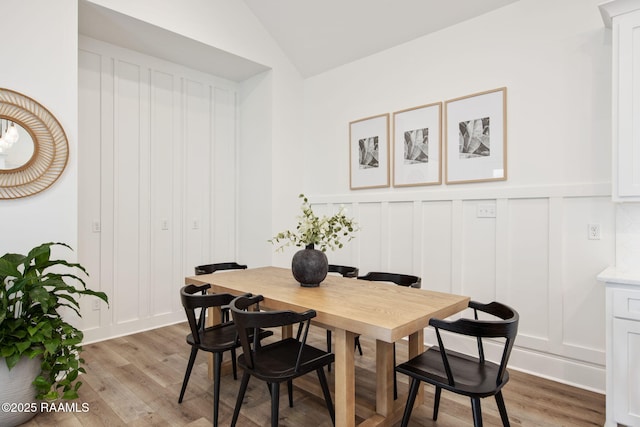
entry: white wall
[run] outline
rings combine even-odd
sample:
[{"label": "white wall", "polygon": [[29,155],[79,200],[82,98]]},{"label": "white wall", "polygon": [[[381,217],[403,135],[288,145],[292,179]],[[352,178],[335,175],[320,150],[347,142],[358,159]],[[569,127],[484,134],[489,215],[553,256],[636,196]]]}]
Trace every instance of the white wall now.
[{"label": "white wall", "polygon": [[209,263],[213,260],[236,260],[237,124],[237,84],[229,81],[86,37],[81,37],[79,55],[79,133],[82,144],[79,151],[80,168],[79,213],[80,261],[92,274],[89,281],[91,287],[106,292],[110,297],[110,310],[102,305],[100,312],[83,306],[83,329],[87,340],[102,339],[183,320],[184,316],[177,291],[185,275],[192,275],[194,266]]},{"label": "white wall", "polygon": [[[133,17],[236,55],[255,55],[246,59],[264,64],[271,70],[237,84],[137,52],[85,37],[80,38],[80,132],[85,143],[82,147],[80,231],[83,263],[95,274],[90,283],[113,297],[111,309],[97,312],[85,307],[82,327],[88,340],[103,339],[184,319],[176,293],[186,274],[192,274],[195,265],[211,262],[235,260],[253,266],[270,265],[273,251],[267,240],[271,235],[272,220],[271,206],[282,194],[291,191],[289,158],[304,149],[297,139],[301,123],[302,79],[261,28],[241,2],[192,2],[188,11],[171,9],[175,3],[168,3],[159,14],[156,9],[157,3],[95,2],[122,14]],[[229,40],[218,32],[231,21],[243,22],[242,37]],[[100,233],[92,231],[98,221],[101,225]],[[228,30],[237,32],[235,24]]]},{"label": "white wall", "polygon": [[[610,97],[610,35],[605,30],[597,6],[599,0],[522,0],[511,5],[477,18],[333,70],[305,81],[305,130],[306,162],[309,172],[304,188],[311,194],[343,194],[349,190],[348,147],[348,123],[354,120],[506,86],[507,91],[508,182],[466,186],[476,190],[574,183],[598,183],[610,181]],[[411,191],[398,188],[369,193]],[[431,193],[445,186],[423,189]]]},{"label": "white wall", "polygon": [[[410,270],[424,276],[425,285],[502,299],[525,313],[514,361],[518,367],[591,388],[602,389],[603,314],[600,291],[592,276],[612,262],[614,221],[608,197],[610,173],[610,36],[604,30],[595,0],[527,0],[304,81],[242,2],[231,0],[211,1],[93,0],[98,4],[271,67],[271,71],[241,84],[239,94],[241,124],[237,132],[240,144],[237,248],[242,260],[252,265],[288,265],[291,255],[274,255],[266,241],[273,233],[291,226],[298,207],[296,195],[304,190],[321,209],[332,209],[334,203],[347,203],[365,226],[353,245],[332,256],[344,263],[357,262],[364,270],[377,268]],[[503,86],[508,88],[508,128],[509,178],[506,182],[418,188],[348,191],[348,123],[352,120]],[[19,58],[15,65],[0,70],[2,85],[33,97],[49,109],[63,125],[70,142],[70,161],[61,178],[50,190],[23,200],[0,201],[0,251],[21,251],[43,241],[60,240],[77,247],[78,54],[76,1],[5,0],[2,5],[13,14],[2,30],[23,36],[4,47],[3,54]],[[498,218],[482,222],[472,214],[478,201],[496,204]],[[586,242],[586,222],[600,222],[604,235],[600,242]],[[470,253],[482,256],[475,262]]]},{"label": "white wall", "polygon": [[[11,18],[4,20],[2,27],[6,34],[18,35],[3,47],[4,66],[0,68],[0,86],[17,91],[34,99],[50,111],[60,121],[69,141],[69,162],[60,177],[48,190],[26,198],[13,200],[0,200],[0,254],[11,252],[24,253],[34,246],[44,242],[53,241],[65,242],[77,250],[77,26],[77,0],[63,0],[56,2],[45,0],[2,0],[2,11],[10,11]],[[76,253],[65,250],[58,253],[72,260],[76,258]]]},{"label": "white wall", "polygon": [[[610,199],[610,37],[603,25],[597,6],[599,0],[524,0],[469,21],[305,80],[306,192],[322,211],[345,202],[362,225],[362,230],[346,251],[328,255],[333,261],[360,266],[361,271],[378,270],[420,274],[424,288],[462,293],[481,301],[497,299],[514,306],[521,314],[520,332],[511,366],[596,390],[604,390],[604,291],[594,276],[615,261],[615,208]],[[350,121],[501,87],[507,86],[508,181],[500,182],[349,191],[348,138]],[[496,206],[497,218],[477,218],[476,210],[479,203]],[[587,240],[587,223],[600,223],[603,232],[601,241]]]},{"label": "white wall", "polygon": [[304,147],[301,143],[304,128],[302,115],[303,81],[296,69],[242,1],[226,0],[212,2],[207,0],[169,1],[144,0],[133,2],[126,0],[91,0],[97,4],[269,67],[271,71],[241,83],[239,106],[241,118],[238,133],[240,142],[239,177],[239,234],[238,247],[243,261],[253,266],[272,264],[274,255],[272,246],[266,242],[272,235],[272,230],[282,228],[283,218],[277,214],[280,206],[289,211],[296,208],[296,196],[303,189],[304,164],[301,160]]}]

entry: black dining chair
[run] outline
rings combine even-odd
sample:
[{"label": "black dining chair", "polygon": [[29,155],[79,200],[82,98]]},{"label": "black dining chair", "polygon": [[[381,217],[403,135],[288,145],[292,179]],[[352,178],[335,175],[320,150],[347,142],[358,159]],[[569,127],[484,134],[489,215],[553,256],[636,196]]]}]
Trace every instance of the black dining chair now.
[{"label": "black dining chair", "polygon": [[[416,288],[421,288],[421,278],[417,276],[397,273],[379,272],[370,272],[365,275],[356,277],[360,280],[390,282],[400,286]],[[398,394],[397,389],[397,374],[394,369],[394,399],[397,399]],[[393,345],[393,362],[395,367],[396,361],[395,343]]]},{"label": "black dining chair", "polygon": [[[217,271],[234,270],[243,269],[247,269],[247,265],[238,264],[237,262],[222,262],[220,263],[214,263],[197,266],[195,268],[195,275],[211,274]],[[225,322],[230,320],[228,307],[227,306],[221,308],[222,321]]]},{"label": "black dining chair", "polygon": [[[191,285],[184,286],[180,291],[181,301],[186,314],[191,333],[186,337],[186,341],[192,347],[178,402],[182,402],[197,354],[199,350],[213,353],[214,357],[213,420],[213,425],[217,427],[220,387],[220,381],[223,353],[227,351],[231,352],[234,379],[237,379],[236,368],[236,354],[235,349],[241,346],[235,326],[231,321],[205,328],[206,312],[208,308],[226,306],[237,296],[229,294],[207,294],[206,292],[212,285],[206,284],[201,286]],[[259,331],[255,338],[260,340],[273,334],[271,331]],[[199,315],[196,310],[200,310]]]},{"label": "black dining chair", "polygon": [[347,278],[357,278],[359,271],[360,270],[356,267],[342,265],[330,264],[328,266],[328,272],[337,273]]},{"label": "black dining chair", "polygon": [[195,268],[195,275],[209,274],[213,273],[217,271],[230,270],[243,269],[247,269],[247,265],[242,265],[235,262],[224,262],[220,263],[215,263],[197,266]]},{"label": "black dining chair", "polygon": [[[330,264],[328,266],[328,272],[332,273],[336,273],[341,275],[346,278],[357,278],[359,271],[360,270],[356,267],[340,265]],[[332,334],[331,330],[327,329],[326,333],[327,351],[331,352],[332,340]],[[354,344],[360,355],[362,356],[363,354],[359,338],[359,336],[354,337]],[[331,371],[331,365],[329,365],[327,370]]]},{"label": "black dining chair", "polygon": [[[396,371],[411,376],[410,389],[401,425],[403,427],[407,426],[421,382],[426,382],[436,387],[434,401],[433,420],[437,420],[440,398],[442,389],[470,397],[475,427],[482,426],[482,419],[480,399],[494,395],[504,427],[510,425],[501,390],[509,380],[509,374],[506,368],[517,333],[519,316],[515,310],[503,304],[496,302],[485,304],[471,301],[468,306],[474,311],[473,319],[463,318],[453,321],[431,319],[429,324],[435,328],[438,342],[438,347],[432,347],[423,353],[396,367]],[[440,331],[476,337],[478,352],[477,357],[456,352],[446,349]],[[483,338],[504,338],[504,344],[499,364],[486,360],[483,347]],[[492,320],[478,320],[478,311],[493,316]]]},{"label": "black dining chair", "polygon": [[417,276],[405,274],[382,272],[370,272],[365,275],[356,277],[360,280],[377,281],[383,281],[395,283],[397,285],[402,286],[406,286],[414,288],[421,288],[421,278]]},{"label": "black dining chair", "polygon": [[[289,311],[252,311],[246,310],[264,299],[261,295],[250,297],[238,297],[231,302],[230,307],[244,353],[238,357],[238,363],[244,371],[232,419],[231,425],[235,427],[251,375],[267,383],[271,393],[271,427],[277,427],[279,415],[279,384],[286,381],[291,392],[291,380],[316,370],[332,422],[335,422],[335,415],[324,367],[334,361],[334,355],[314,347],[306,343],[311,319],[317,315],[313,309],[300,313]],[[256,338],[255,330],[285,326],[299,324],[296,338],[286,338],[263,346]],[[289,397],[289,406],[293,405],[290,392]]]}]

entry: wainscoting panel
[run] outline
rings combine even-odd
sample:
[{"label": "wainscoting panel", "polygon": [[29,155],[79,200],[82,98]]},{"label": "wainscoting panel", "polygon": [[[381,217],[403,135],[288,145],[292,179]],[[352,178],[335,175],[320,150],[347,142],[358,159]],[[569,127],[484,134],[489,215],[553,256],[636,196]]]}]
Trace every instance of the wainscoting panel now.
[{"label": "wainscoting panel", "polygon": [[418,257],[421,263],[421,268],[422,288],[443,292],[452,292],[452,236],[453,232],[452,201],[434,201],[421,203],[421,214],[417,221],[422,227]]},{"label": "wainscoting panel", "polygon": [[549,213],[548,200],[540,198],[532,199],[517,199],[509,201],[505,219],[507,252],[504,261],[506,268],[507,286],[502,292],[498,292],[498,299],[506,300],[519,307],[519,313],[521,317],[519,328],[520,337],[527,336],[545,341],[549,339],[549,290],[549,275],[548,271],[549,259]]},{"label": "wainscoting panel", "polygon": [[386,251],[383,265],[385,265],[382,271],[389,271],[387,266],[394,265],[398,271],[414,271],[413,249],[415,241],[419,240],[420,233],[414,224],[413,202],[393,202],[388,204],[388,227],[386,227]]},{"label": "wainscoting panel", "polygon": [[[367,233],[361,232],[359,233],[356,241],[359,249],[355,259],[347,264],[359,267],[361,274],[365,274],[370,271],[382,271],[383,265],[383,259],[388,259],[387,255],[383,258],[382,254],[389,254],[388,248],[384,246],[383,235],[388,236],[388,226],[383,221],[383,203],[362,203],[357,208],[357,216],[360,226],[364,230],[371,230]],[[409,251],[404,251],[407,256]],[[385,208],[389,204],[384,204]]]},{"label": "wainscoting panel", "polygon": [[113,175],[115,186],[113,205],[115,214],[114,223],[114,282],[113,307],[115,324],[131,322],[146,316],[146,308],[141,303],[141,296],[149,287],[139,279],[142,272],[140,255],[144,256],[141,247],[141,216],[141,179],[140,171],[142,159],[141,145],[143,137],[140,120],[145,108],[143,94],[146,90],[142,87],[146,82],[141,81],[141,70],[139,66],[123,61],[117,61],[115,72],[115,130],[116,136],[113,147],[115,160]]},{"label": "wainscoting panel", "polygon": [[[173,259],[173,254],[179,241],[170,230],[176,229],[168,226],[174,222],[173,202],[175,194],[180,194],[174,187],[172,179],[180,169],[176,167],[176,155],[180,150],[175,148],[177,144],[163,143],[154,143],[149,147],[150,161],[150,171],[149,194],[154,195],[151,199],[148,225],[151,229],[149,244],[150,264],[150,279],[151,313],[168,314],[176,311],[175,298],[175,262],[166,262]],[[179,82],[172,74],[153,69],[151,88],[151,103],[154,107],[150,119],[151,141],[181,140],[176,136],[176,117],[179,112],[180,91]],[[163,221],[167,222],[167,230],[163,229]]]},{"label": "wainscoting panel", "polygon": [[80,221],[78,258],[90,271],[89,286],[107,292],[111,307],[83,307],[83,329],[88,342],[139,331],[184,320],[178,292],[187,274],[193,274],[194,265],[235,259],[236,218],[236,83],[81,36],[79,55],[79,107]]},{"label": "wainscoting panel", "polygon": [[[351,213],[360,223],[361,229],[348,252],[339,255],[342,263],[359,266],[363,272],[377,270],[421,275],[424,289],[465,294],[482,303],[497,300],[513,306],[520,313],[520,325],[511,367],[597,391],[604,391],[604,352],[605,344],[603,290],[595,275],[615,261],[615,207],[610,200],[608,183],[589,185],[513,188],[503,191],[478,189],[451,191],[328,196],[310,195],[314,209],[323,212],[342,203],[353,206]],[[600,224],[601,236],[599,240],[588,240],[587,226],[592,223]],[[472,352],[476,343],[459,339],[453,347]],[[435,344],[434,334],[427,328],[425,335],[426,343]],[[489,345],[489,353],[495,356],[493,346]]]},{"label": "wainscoting panel", "polygon": [[460,253],[455,256],[456,264],[455,268],[461,270],[461,286],[458,291],[463,294],[472,296],[479,301],[491,301],[496,299],[495,291],[496,273],[496,218],[484,218],[478,217],[478,209],[489,207],[495,209],[495,201],[477,201],[473,200],[462,202],[462,215],[458,217],[461,222],[453,226],[461,230],[461,238]]}]

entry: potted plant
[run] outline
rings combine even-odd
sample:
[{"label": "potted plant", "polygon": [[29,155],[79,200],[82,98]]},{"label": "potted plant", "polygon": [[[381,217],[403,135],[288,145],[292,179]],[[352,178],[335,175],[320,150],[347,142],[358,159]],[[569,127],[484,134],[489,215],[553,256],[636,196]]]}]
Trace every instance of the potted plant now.
[{"label": "potted plant", "polygon": [[342,239],[349,241],[355,238],[354,234],[359,228],[353,218],[349,218],[345,215],[346,209],[342,205],[337,213],[329,217],[325,216],[320,217],[315,214],[307,198],[303,193],[298,196],[304,201],[301,206],[302,214],[298,216],[298,223],[294,231],[288,230],[279,233],[268,241],[274,244],[281,244],[276,250],[283,250],[285,246],[293,245],[306,248],[295,253],[292,259],[292,272],[295,279],[304,287],[317,287],[326,276],[328,271],[328,262],[325,252],[329,249],[333,250],[343,247]]},{"label": "potted plant", "polygon": [[[81,357],[83,333],[64,319],[63,312],[67,308],[80,316],[79,297],[83,295],[95,296],[108,303],[107,294],[88,289],[85,282],[76,272],[87,274],[85,269],[79,264],[51,258],[51,247],[56,246],[70,247],[63,243],[45,243],[34,248],[26,255],[7,253],[0,258],[0,359],[0,363],[6,364],[8,373],[22,361],[36,360],[40,363],[35,377],[23,379],[35,387],[36,399],[47,401],[61,399],[74,399],[78,397],[78,390],[82,383],[77,376],[84,371]],[[9,394],[11,390],[3,390]]]}]

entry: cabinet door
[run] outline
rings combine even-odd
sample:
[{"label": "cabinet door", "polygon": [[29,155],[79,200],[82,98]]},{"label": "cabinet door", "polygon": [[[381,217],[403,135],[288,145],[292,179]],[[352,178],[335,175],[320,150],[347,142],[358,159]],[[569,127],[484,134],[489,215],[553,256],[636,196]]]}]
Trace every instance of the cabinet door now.
[{"label": "cabinet door", "polygon": [[617,181],[617,191],[614,187],[614,196],[621,200],[640,200],[640,118],[637,113],[640,109],[640,10],[615,17],[613,21],[613,74],[614,162],[614,186]]},{"label": "cabinet door", "polygon": [[615,318],[613,328],[613,385],[615,421],[624,425],[636,427],[640,426],[640,322]]}]

